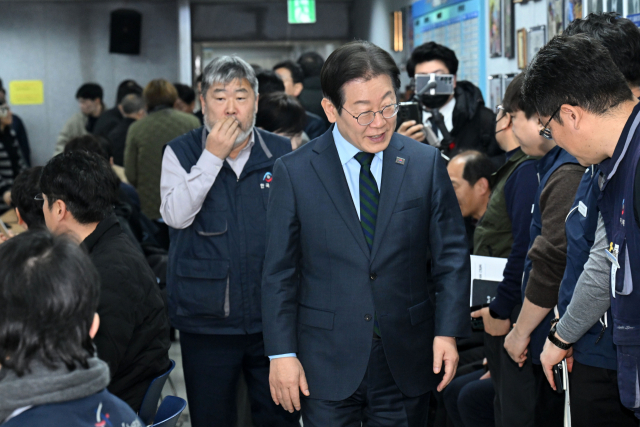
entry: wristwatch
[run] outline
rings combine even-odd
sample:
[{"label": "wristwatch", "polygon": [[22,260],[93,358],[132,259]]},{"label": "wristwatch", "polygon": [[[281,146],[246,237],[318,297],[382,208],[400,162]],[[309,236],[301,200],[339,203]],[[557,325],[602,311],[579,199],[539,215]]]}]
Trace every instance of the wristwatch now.
[{"label": "wristwatch", "polygon": [[558,339],[555,335],[557,327],[557,323],[554,323],[549,333],[548,337],[549,341],[559,348],[563,350],[568,350],[572,347],[573,343],[565,343]]}]

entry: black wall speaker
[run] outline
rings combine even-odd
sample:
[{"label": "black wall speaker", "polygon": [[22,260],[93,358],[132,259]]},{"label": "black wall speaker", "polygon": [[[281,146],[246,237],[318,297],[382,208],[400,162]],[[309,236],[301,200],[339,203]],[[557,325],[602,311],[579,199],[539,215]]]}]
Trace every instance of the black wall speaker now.
[{"label": "black wall speaker", "polygon": [[110,35],[110,53],[114,53],[131,54],[136,55],[140,54],[140,45],[141,25],[142,15],[135,10],[119,9],[111,12]]}]

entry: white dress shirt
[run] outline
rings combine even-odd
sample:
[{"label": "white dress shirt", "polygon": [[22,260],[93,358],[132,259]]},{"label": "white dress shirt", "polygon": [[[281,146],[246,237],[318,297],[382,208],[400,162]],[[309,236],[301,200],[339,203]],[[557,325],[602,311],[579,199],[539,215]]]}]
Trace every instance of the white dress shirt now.
[{"label": "white dress shirt", "polygon": [[[438,110],[443,117],[445,126],[450,133],[453,128],[453,113],[456,103],[455,96],[450,101]],[[433,115],[429,111],[425,110],[423,113],[423,125],[431,127],[431,123],[427,120]],[[442,141],[443,137],[442,133],[436,129],[432,129],[437,136],[439,141]]]}]

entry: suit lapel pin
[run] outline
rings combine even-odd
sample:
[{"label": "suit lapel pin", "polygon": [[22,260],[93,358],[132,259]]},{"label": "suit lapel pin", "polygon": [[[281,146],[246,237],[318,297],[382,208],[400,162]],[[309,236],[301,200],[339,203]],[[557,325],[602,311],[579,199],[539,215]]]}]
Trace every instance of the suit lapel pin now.
[{"label": "suit lapel pin", "polygon": [[397,164],[404,165],[405,163],[405,159],[400,157],[396,157],[395,163],[396,162]]}]

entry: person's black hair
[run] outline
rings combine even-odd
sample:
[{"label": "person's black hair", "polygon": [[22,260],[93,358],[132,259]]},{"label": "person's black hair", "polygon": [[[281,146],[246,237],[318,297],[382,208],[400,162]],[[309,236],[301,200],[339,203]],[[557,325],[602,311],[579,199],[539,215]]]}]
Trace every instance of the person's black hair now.
[{"label": "person's black hair", "polygon": [[179,83],[174,83],[174,87],[176,88],[178,94],[178,98],[182,100],[186,104],[188,105],[195,101],[195,91],[189,86]]},{"label": "person's black hair", "polygon": [[462,177],[472,186],[476,184],[481,178],[486,178],[489,183],[489,188],[491,188],[491,176],[496,170],[494,163],[491,160],[485,153],[473,150],[469,150],[459,153],[456,157],[462,158],[465,162]]},{"label": "person's black hair", "polygon": [[195,83],[198,84],[196,83],[201,83],[203,79],[203,74],[201,74],[197,76]]},{"label": "person's black hair", "polygon": [[98,99],[103,100],[103,90],[101,86],[97,84],[93,83],[84,84],[77,90],[75,98],[77,99],[81,98],[85,99],[94,100]]},{"label": "person's black hair", "polygon": [[144,89],[133,80],[125,80],[119,84],[117,91],[116,105],[120,104],[124,97],[130,94],[135,94],[141,96]]},{"label": "person's black hair", "polygon": [[286,60],[278,63],[273,68],[274,71],[280,68],[286,68],[290,73],[294,84],[297,83],[302,83],[304,79],[304,74],[299,64],[297,64],[290,60]]},{"label": "person's black hair", "polygon": [[459,62],[454,51],[442,45],[432,42],[427,42],[414,49],[408,62],[407,63],[407,72],[410,78],[415,77],[415,67],[421,63],[434,60],[438,60],[443,62],[449,71],[450,74],[456,75],[458,70]]},{"label": "person's black hair", "polygon": [[306,112],[300,103],[295,97],[288,95],[283,92],[274,92],[266,95],[261,95],[258,104],[258,109],[256,117],[256,126],[268,131],[294,135],[303,131],[306,124]]},{"label": "person's black hair", "polygon": [[503,97],[502,105],[504,109],[504,111],[512,115],[518,111],[522,111],[527,119],[530,119],[536,112],[535,106],[531,103],[526,103],[522,95],[522,88],[525,77],[524,73],[520,73],[513,79],[507,88]]},{"label": "person's black hair", "polygon": [[305,78],[316,76],[320,75],[325,61],[321,55],[316,52],[311,51],[302,54],[299,58],[297,62],[302,69]]},{"label": "person's black hair", "polygon": [[119,180],[109,164],[103,156],[83,150],[77,150],[60,154],[54,157],[45,165],[40,178],[40,186],[42,193],[48,198],[49,210],[57,200],[62,200],[77,222],[83,224],[89,224],[102,221],[113,211],[112,207],[117,198],[117,194],[119,187]]},{"label": "person's black hair", "polygon": [[0,357],[2,368],[14,371],[20,377],[29,371],[32,362],[38,362],[53,370],[64,364],[68,370],[74,370],[80,366],[88,368],[88,359],[95,353],[89,333],[99,301],[100,285],[99,275],[88,255],[77,243],[64,236],[55,237],[43,229],[27,231],[12,238],[0,245],[0,340]]},{"label": "person's black hair", "polygon": [[608,51],[616,65],[625,77],[629,85],[634,87],[640,85],[640,29],[629,19],[623,18],[614,12],[607,13],[591,13],[584,19],[575,19],[564,31],[565,35],[585,34],[600,41]]},{"label": "person's black hair", "polygon": [[262,96],[274,92],[284,92],[285,88],[284,84],[282,80],[274,71],[270,70],[261,70],[256,73],[256,77],[258,81],[258,93]]},{"label": "person's black hair", "polygon": [[113,154],[111,146],[107,140],[102,137],[94,135],[88,134],[82,136],[76,137],[70,140],[65,146],[64,153],[81,150],[87,152],[94,153],[99,155],[109,162]]},{"label": "person's black hair", "polygon": [[396,93],[400,86],[399,70],[395,62],[388,52],[373,44],[366,41],[355,41],[346,44],[335,50],[327,59],[322,69],[321,78],[321,85],[324,97],[331,101],[340,114],[345,101],[344,99],[343,86],[347,83],[357,79],[368,80],[381,75],[388,75]]},{"label": "person's black hair", "polygon": [[11,189],[11,203],[18,211],[22,219],[26,224],[29,229],[39,228],[45,228],[45,223],[42,201],[35,200],[35,196],[41,193],[39,183],[40,175],[43,169],[40,165],[22,171],[15,179]]},{"label": "person's black hair", "polygon": [[525,102],[533,104],[541,117],[549,117],[554,115],[553,119],[562,124],[561,115],[555,114],[561,105],[566,104],[579,107],[595,115],[600,115],[623,102],[633,100],[633,95],[624,77],[611,58],[608,51],[599,41],[584,34],[570,36],[564,35],[556,36],[538,52],[527,69],[522,90]]}]

